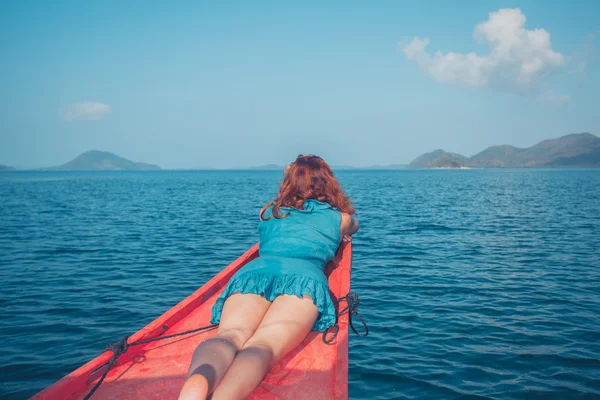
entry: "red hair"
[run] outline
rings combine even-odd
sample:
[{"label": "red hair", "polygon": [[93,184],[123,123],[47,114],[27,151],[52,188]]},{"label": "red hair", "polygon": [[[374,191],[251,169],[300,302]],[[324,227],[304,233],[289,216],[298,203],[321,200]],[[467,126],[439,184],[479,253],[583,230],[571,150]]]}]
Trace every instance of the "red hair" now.
[{"label": "red hair", "polygon": [[283,182],[281,184],[277,198],[266,204],[262,209],[260,215],[261,219],[264,219],[264,213],[269,206],[273,205],[272,214],[275,218],[282,218],[289,215],[288,213],[282,216],[278,213],[281,207],[288,207],[302,210],[305,200],[313,199],[327,203],[336,208],[341,212],[353,215],[355,211],[348,197],[346,196],[328,164],[320,157],[312,155],[299,155],[296,160],[285,169]]}]

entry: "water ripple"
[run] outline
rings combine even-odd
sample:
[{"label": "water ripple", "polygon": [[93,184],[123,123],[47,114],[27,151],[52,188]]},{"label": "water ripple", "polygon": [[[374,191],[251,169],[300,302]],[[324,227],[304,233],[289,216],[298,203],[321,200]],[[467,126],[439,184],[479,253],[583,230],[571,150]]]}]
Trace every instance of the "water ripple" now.
[{"label": "water ripple", "polygon": [[[357,399],[525,399],[529,398],[588,399],[600,397],[600,170],[472,170],[468,171],[343,171],[338,174],[358,209],[362,229],[356,238],[352,286],[361,296],[361,311],[371,327],[368,338],[350,338],[350,397]],[[10,172],[0,174],[0,374],[0,398],[25,399],[100,353],[107,343],[134,332],[180,301],[257,241],[256,225],[261,205],[274,196],[280,176],[275,172],[161,172],[122,173]]]}]

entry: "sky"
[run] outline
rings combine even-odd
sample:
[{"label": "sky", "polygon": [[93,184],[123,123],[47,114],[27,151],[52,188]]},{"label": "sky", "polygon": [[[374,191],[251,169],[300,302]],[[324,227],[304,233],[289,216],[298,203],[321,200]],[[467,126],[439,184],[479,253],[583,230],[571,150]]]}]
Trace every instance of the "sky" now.
[{"label": "sky", "polygon": [[235,2],[229,1],[55,1],[0,3],[0,163],[26,169],[64,164],[86,150],[107,150],[129,159],[157,164],[164,168],[226,168],[289,163],[299,154],[318,154],[331,164],[360,166],[408,163],[422,153],[440,148],[470,156],[491,145],[504,144],[527,147],[543,140],[581,131],[600,135],[600,2],[596,1],[376,1]]}]

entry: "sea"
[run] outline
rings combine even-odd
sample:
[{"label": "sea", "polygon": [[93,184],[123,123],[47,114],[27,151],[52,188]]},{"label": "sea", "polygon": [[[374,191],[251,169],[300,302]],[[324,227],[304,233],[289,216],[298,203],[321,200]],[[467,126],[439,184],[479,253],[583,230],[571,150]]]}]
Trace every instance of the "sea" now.
[{"label": "sea", "polygon": [[[361,229],[355,237],[351,287],[360,297],[359,311],[370,327],[366,338],[350,334],[349,395],[353,399],[600,399],[600,170],[505,169],[473,170],[341,170],[336,174],[356,207]],[[26,399],[104,351],[105,345],[138,330],[193,292],[257,241],[258,210],[276,194],[282,174],[276,171],[47,172],[0,172],[0,399]]]}]

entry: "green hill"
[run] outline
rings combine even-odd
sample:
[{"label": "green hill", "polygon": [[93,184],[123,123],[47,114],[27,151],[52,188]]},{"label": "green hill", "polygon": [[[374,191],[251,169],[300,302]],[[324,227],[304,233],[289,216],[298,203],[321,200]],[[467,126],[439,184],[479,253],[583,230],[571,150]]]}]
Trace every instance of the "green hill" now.
[{"label": "green hill", "polygon": [[426,153],[418,157],[409,166],[413,168],[433,168],[446,167],[455,168],[463,166],[478,168],[541,168],[550,167],[554,168],[563,167],[600,167],[600,138],[589,133],[572,134],[553,139],[545,140],[528,148],[519,148],[508,145],[492,146],[469,158],[453,153],[448,153],[442,150]]},{"label": "green hill", "polygon": [[116,155],[112,153],[93,150],[83,153],[71,161],[63,165],[47,169],[52,170],[69,170],[73,171],[78,170],[152,170],[160,170],[161,168],[156,165],[139,162],[134,162]]},{"label": "green hill", "polygon": [[464,167],[467,161],[467,157],[454,153],[444,152],[446,151],[440,149],[432,152],[426,153],[418,157],[409,164],[409,168],[457,168]]},{"label": "green hill", "polygon": [[493,146],[481,152],[470,158],[469,165],[475,167],[591,167],[600,167],[600,138],[588,133],[566,135],[555,139],[545,140],[529,148],[518,148],[511,146]]}]

